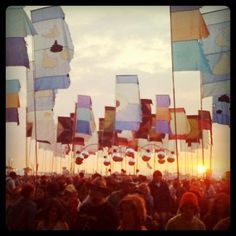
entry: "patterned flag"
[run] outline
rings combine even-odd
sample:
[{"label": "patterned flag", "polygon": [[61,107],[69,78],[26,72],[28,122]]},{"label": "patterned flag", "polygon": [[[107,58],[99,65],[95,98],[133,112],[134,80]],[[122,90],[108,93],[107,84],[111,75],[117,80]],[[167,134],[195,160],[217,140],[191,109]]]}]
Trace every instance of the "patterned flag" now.
[{"label": "patterned flag", "polygon": [[211,68],[212,73],[203,72],[202,77],[202,97],[214,96],[218,96],[230,93],[230,13],[229,9],[225,9],[219,11],[207,13],[203,15],[208,27],[210,34],[208,38],[201,40],[201,44],[204,52]]},{"label": "patterned flag", "polygon": [[191,143],[195,143],[200,141],[201,136],[201,132],[199,128],[199,120],[198,115],[187,115],[187,118],[189,122],[190,126],[190,131],[188,135],[186,136],[186,140],[185,140],[189,145],[190,147]]},{"label": "patterned flag", "polygon": [[132,130],[137,131],[139,128],[140,124],[142,120],[141,113],[141,109],[140,98],[138,78],[136,75],[117,75],[116,78],[116,106],[115,129],[118,130]]},{"label": "patterned flag", "polygon": [[35,90],[62,89],[68,88],[70,84],[69,72],[70,70],[70,62],[73,57],[74,49],[69,30],[67,25],[64,19],[65,17],[64,13],[61,7],[57,6],[53,6],[51,7],[43,8],[31,11],[31,16],[33,24],[38,33],[38,35],[34,37],[35,67],[35,72],[36,76],[35,81]]},{"label": "patterned flag", "polygon": [[230,95],[227,95],[225,94],[221,96],[213,96],[213,122],[221,124],[230,125]]},{"label": "patterned flag", "polygon": [[73,123],[70,117],[58,117],[57,132],[57,142],[59,142],[63,144],[67,144],[72,143],[72,137],[73,127]]},{"label": "patterned flag", "polygon": [[152,117],[151,110],[152,100],[150,99],[141,99],[141,103],[142,117],[142,122],[140,123],[140,127],[138,131],[136,132],[135,133],[135,138],[144,138],[148,139],[148,135],[150,130],[152,126]]}]

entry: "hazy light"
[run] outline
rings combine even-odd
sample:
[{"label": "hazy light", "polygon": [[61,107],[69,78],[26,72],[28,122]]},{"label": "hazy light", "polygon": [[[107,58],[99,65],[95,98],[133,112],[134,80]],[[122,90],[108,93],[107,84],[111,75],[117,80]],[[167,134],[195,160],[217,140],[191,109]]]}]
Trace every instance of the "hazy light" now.
[{"label": "hazy light", "polygon": [[206,171],[206,167],[202,165],[199,165],[197,168],[198,173],[200,174],[204,174]]}]

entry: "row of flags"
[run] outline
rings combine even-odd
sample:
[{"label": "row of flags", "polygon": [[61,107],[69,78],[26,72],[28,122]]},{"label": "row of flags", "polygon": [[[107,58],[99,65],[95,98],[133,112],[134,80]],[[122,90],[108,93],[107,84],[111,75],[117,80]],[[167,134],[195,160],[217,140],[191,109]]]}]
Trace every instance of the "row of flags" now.
[{"label": "row of flags", "polygon": [[[75,113],[71,113],[69,117],[58,117],[58,122],[56,126],[53,110],[58,89],[67,89],[70,85],[70,65],[74,52],[74,47],[62,8],[58,6],[52,6],[31,11],[32,24],[22,7],[8,7],[6,17],[7,21],[6,44],[6,66],[24,66],[28,68],[27,79],[27,137],[32,137],[38,141],[55,147],[56,143],[66,144],[77,143],[77,150],[81,150],[85,146],[95,150],[101,147],[110,147],[114,145],[124,145],[138,148],[137,140],[142,139],[152,142],[162,142],[167,136],[169,142],[175,139],[186,140],[187,146],[200,142],[199,134],[204,133],[208,134],[208,129],[212,138],[212,122],[209,111],[200,111],[197,116],[187,116],[184,108],[169,108],[170,104],[169,95],[156,95],[156,114],[152,114],[151,109],[152,101],[148,99],[140,99],[138,75],[116,75],[116,107],[105,107],[105,117],[99,119],[99,131],[96,130],[91,97],[86,95],[79,95],[75,107]],[[229,9],[205,14],[201,14],[199,6],[171,6],[170,10],[173,71],[192,71],[197,70],[201,72],[201,80],[202,98],[213,95],[213,121],[223,124],[229,124],[230,118],[229,94],[230,72],[229,60],[230,52],[230,26]],[[19,96],[20,85],[18,79],[12,81],[8,80],[6,87],[7,92],[6,115],[6,122],[19,122],[17,109],[20,105]],[[29,63],[26,45],[24,38],[28,35],[33,35],[33,47],[34,63]],[[174,126],[174,112],[176,116],[176,134]]]}]

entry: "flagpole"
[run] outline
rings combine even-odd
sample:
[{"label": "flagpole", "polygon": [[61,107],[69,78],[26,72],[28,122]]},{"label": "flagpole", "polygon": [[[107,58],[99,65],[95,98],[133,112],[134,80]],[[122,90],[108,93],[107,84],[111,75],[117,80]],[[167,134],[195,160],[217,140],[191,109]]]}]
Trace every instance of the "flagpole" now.
[{"label": "flagpole", "polygon": [[77,103],[75,103],[75,111],[73,119],[73,130],[72,134],[73,132],[72,141],[72,147],[71,162],[71,174],[74,174],[73,159],[74,161],[75,157],[74,159],[75,155],[74,145],[75,147],[74,140],[75,136],[76,122],[76,117],[77,107]]},{"label": "flagpole", "polygon": [[171,14],[171,9],[169,6],[170,22],[170,30],[171,46],[171,56],[172,60],[171,58],[172,64],[172,77],[173,93],[173,97],[174,113],[174,123],[175,133],[176,155],[177,171],[177,178],[179,181],[179,164],[178,151],[177,134],[177,130],[176,113],[176,109],[175,92],[175,87],[174,74],[173,67],[174,69],[173,58],[173,53],[172,36],[172,31]]},{"label": "flagpole", "polygon": [[202,145],[201,144],[202,148],[202,164],[204,167],[204,161],[205,163],[204,158],[204,153],[203,138],[203,129],[202,131],[203,123],[203,119],[202,104],[202,74],[200,70],[200,105],[201,115],[200,119],[201,125],[201,131]]}]

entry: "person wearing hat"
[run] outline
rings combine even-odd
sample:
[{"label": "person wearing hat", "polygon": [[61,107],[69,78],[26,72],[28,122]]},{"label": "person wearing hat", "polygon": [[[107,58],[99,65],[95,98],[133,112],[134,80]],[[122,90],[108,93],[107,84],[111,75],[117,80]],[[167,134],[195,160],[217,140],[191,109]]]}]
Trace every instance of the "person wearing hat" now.
[{"label": "person wearing hat", "polygon": [[76,219],[78,211],[77,210],[79,206],[80,208],[81,202],[79,198],[78,199],[78,194],[77,190],[74,185],[75,184],[69,184],[65,186],[64,193],[61,199],[63,206],[65,210],[65,216],[70,228],[75,224]]},{"label": "person wearing hat", "polygon": [[107,201],[107,197],[109,194],[109,189],[108,191],[106,180],[102,177],[98,176],[92,180],[89,184],[89,193],[87,197],[82,203],[78,213],[76,223],[73,229],[80,230],[115,230],[118,226],[119,222],[118,221],[118,216],[116,211],[112,205]]},{"label": "person wearing hat", "polygon": [[190,192],[185,192],[182,196],[179,206],[180,213],[168,220],[168,221],[165,227],[166,230],[205,230],[206,228],[204,223],[196,216],[199,211],[199,207],[198,200],[197,196],[194,193]]},{"label": "person wearing hat", "polygon": [[154,214],[155,218],[159,218],[160,224],[162,229],[164,229],[164,227],[170,215],[172,201],[170,193],[169,188],[166,182],[163,180],[161,171],[157,170],[155,170],[153,174],[153,178],[151,182],[149,183],[149,187],[154,200],[154,209],[155,213]]}]

